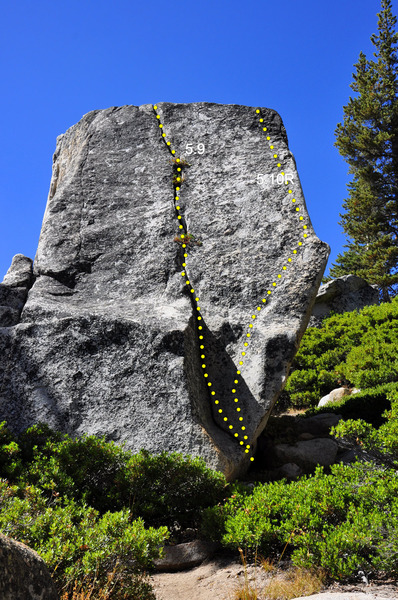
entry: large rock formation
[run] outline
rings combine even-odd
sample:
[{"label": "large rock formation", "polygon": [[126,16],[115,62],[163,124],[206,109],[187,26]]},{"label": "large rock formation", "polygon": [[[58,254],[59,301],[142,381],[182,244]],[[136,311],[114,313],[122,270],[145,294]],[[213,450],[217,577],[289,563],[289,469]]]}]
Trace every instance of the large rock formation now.
[{"label": "large rock formation", "polygon": [[[34,267],[34,281],[18,325],[0,329],[0,348],[4,357],[0,415],[16,431],[40,420],[69,433],[105,435],[137,452],[142,446],[151,451],[172,450],[203,456],[209,465],[232,477],[247,468],[258,437],[285,382],[288,369],[306,328],[330,249],[316,237],[308,216],[293,155],[289,152],[285,129],[279,115],[271,109],[208,103],[177,104],[162,103],[158,105],[128,106],[91,112],[57,140],[50,191]],[[184,155],[190,166],[172,163]],[[180,238],[190,232],[196,238]]]},{"label": "large rock formation", "polygon": [[1,600],[58,600],[58,595],[55,586],[52,580],[48,569],[45,563],[39,555],[32,549],[27,546],[0,533],[0,596]]}]

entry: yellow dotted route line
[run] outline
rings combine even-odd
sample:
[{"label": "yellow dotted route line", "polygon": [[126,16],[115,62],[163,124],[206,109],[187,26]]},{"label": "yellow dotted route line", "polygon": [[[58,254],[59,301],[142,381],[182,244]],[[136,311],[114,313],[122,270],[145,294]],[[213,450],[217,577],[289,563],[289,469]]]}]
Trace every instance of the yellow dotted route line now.
[{"label": "yellow dotted route line", "polygon": [[[243,417],[239,415],[240,426],[241,430],[233,432],[233,436],[239,440],[239,444],[245,447],[244,452],[249,455],[252,446],[247,443],[248,437],[245,432],[246,428],[242,423]],[[198,305],[199,299],[196,295],[189,278],[186,267],[186,260],[188,253],[184,250],[184,261],[181,266],[185,269],[180,274],[186,278],[185,284],[189,286],[193,301],[197,311],[201,310]],[[248,344],[253,334],[253,323],[250,323],[248,332],[246,334],[247,339],[244,343],[245,350],[241,352],[241,359],[239,362],[239,369],[235,372],[238,378],[241,374],[240,366],[242,366]],[[173,177],[173,183],[175,187],[175,191],[179,193],[180,187],[178,184],[184,163],[181,159],[175,157],[174,161],[177,172],[177,177]],[[199,313],[197,317],[198,325],[198,334],[201,353],[200,358],[204,361],[206,357],[202,331],[203,328],[200,322],[202,318]],[[183,221],[179,204],[180,197],[175,193],[174,198],[178,221],[180,222],[179,229],[183,229],[185,233],[180,235],[182,242],[187,232],[185,227],[182,223]],[[171,142],[166,140],[166,133],[162,131],[162,138],[173,157],[177,151],[171,148]],[[239,378],[234,379],[234,387],[231,391],[234,396],[234,402],[239,403],[236,390],[239,384]],[[206,364],[202,363],[203,374],[209,388],[213,385],[208,379],[208,374],[206,371]],[[157,105],[153,105],[153,109],[159,124],[159,128],[163,130],[163,125],[160,121],[160,115],[157,114]],[[274,145],[268,133],[267,138],[270,150],[275,151]],[[282,168],[277,152],[274,152],[273,157],[278,160],[276,167]],[[307,238],[307,225],[303,223],[303,239]],[[255,113],[260,116],[259,123],[265,123],[258,108]],[[286,179],[283,169],[279,174],[283,176],[286,185],[290,185]],[[230,434],[234,429],[234,425],[229,424]],[[213,399],[216,406],[220,404],[219,399]],[[219,415],[223,415],[223,408],[218,408]],[[277,280],[271,284],[274,289],[277,285]],[[278,281],[282,278],[282,273],[277,274]],[[254,313],[251,317],[253,321],[258,317]],[[238,405],[235,411],[240,414],[241,410]],[[282,272],[287,270],[287,265],[282,266]],[[258,305],[255,310],[261,311],[262,306]],[[228,416],[223,417],[224,422],[228,423]],[[293,258],[289,257],[286,263],[291,263]],[[266,295],[271,295],[272,291],[267,289]],[[297,256],[297,249],[294,249],[292,254]],[[301,223],[304,219],[303,216],[298,217]],[[216,391],[210,391],[212,396],[216,395]],[[297,246],[302,246],[303,241],[299,241]],[[267,133],[267,127],[263,126],[263,131]],[[292,203],[296,204],[296,199],[292,197]],[[300,207],[296,205],[296,211],[300,212]],[[261,303],[265,304],[267,299],[263,298]],[[289,188],[288,193],[293,195],[293,191]],[[254,461],[254,457],[252,455],[249,460]],[[187,245],[183,243],[182,246],[185,249]]]}]

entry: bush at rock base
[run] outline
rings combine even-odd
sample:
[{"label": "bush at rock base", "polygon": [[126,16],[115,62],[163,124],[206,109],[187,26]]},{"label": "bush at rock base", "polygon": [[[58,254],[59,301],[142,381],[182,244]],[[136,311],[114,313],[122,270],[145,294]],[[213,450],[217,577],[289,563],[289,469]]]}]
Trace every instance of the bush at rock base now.
[{"label": "bush at rock base", "polygon": [[63,592],[62,600],[73,600],[88,594],[118,600],[153,600],[154,597],[144,572],[160,554],[160,549],[169,535],[168,528],[192,526],[200,523],[202,509],[212,505],[225,498],[226,482],[224,476],[207,468],[203,460],[176,453],[153,455],[143,450],[135,455],[114,444],[92,436],[75,439],[51,430],[47,425],[39,424],[15,437],[2,422],[0,426],[0,531],[35,549],[47,563],[59,587]]},{"label": "bush at rock base", "polygon": [[344,438],[368,450],[379,452],[385,462],[390,461],[394,466],[398,467],[398,389],[394,388],[386,395],[392,406],[383,415],[386,421],[378,428],[374,427],[364,419],[355,419],[343,420],[336,426],[332,428],[331,434],[338,438]]},{"label": "bush at rock base", "polygon": [[140,517],[150,526],[196,526],[199,522],[202,509],[217,503],[224,497],[226,482],[223,475],[206,467],[204,460],[175,453],[163,452],[156,456],[144,450],[135,455],[114,444],[92,436],[85,436],[77,440],[53,431],[47,425],[38,424],[17,437],[7,430],[3,422],[0,426],[0,475],[15,483],[38,486],[50,499],[56,494],[86,503],[103,514],[108,511],[117,511],[128,507],[134,518]]},{"label": "bush at rock base", "polygon": [[300,348],[293,361],[291,374],[281,398],[281,402],[295,406],[305,406],[316,405],[320,399],[333,389],[342,385],[363,389],[372,388],[381,384],[398,381],[398,357],[396,351],[398,343],[398,296],[389,303],[383,303],[378,306],[368,306],[359,311],[354,311],[331,316],[325,320],[321,328],[309,327],[302,338]]},{"label": "bush at rock base", "polygon": [[328,476],[320,466],[313,477],[305,477],[289,484],[284,481],[256,485],[252,493],[237,491],[226,503],[205,510],[203,532],[215,540],[220,540],[226,548],[234,549],[243,548],[253,556],[257,551],[265,556],[278,558],[287,544],[286,552],[297,567],[322,567],[330,577],[340,579],[357,572],[359,568],[385,571],[398,575],[398,480],[394,470],[380,472],[372,464],[348,466],[333,465]]},{"label": "bush at rock base", "polygon": [[112,598],[123,598],[122,593],[129,592],[129,598],[139,600],[146,597],[134,595],[137,584],[145,584],[143,570],[151,565],[154,558],[158,558],[160,553],[159,548],[168,537],[167,527],[145,529],[142,519],[133,520],[131,513],[127,509],[112,513],[107,513],[102,516],[94,509],[71,499],[56,497],[50,502],[39,488],[32,486],[11,486],[5,479],[0,479],[0,532],[26,544],[38,552],[45,561],[51,572],[59,590],[63,589],[66,595],[72,592],[73,585],[76,580],[84,581],[96,591],[107,585],[109,572],[114,574]]}]

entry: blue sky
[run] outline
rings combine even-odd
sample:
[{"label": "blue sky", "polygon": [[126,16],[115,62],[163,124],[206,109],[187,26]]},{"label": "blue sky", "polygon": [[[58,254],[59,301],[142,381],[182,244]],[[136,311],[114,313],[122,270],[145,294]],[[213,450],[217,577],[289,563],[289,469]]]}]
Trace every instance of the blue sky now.
[{"label": "blue sky", "polygon": [[[49,188],[53,155],[57,137],[91,110],[129,104],[138,105],[163,101],[184,103],[200,101],[270,107],[280,114],[287,130],[290,148],[295,157],[309,213],[317,235],[332,247],[326,274],[346,240],[338,223],[343,201],[347,197],[348,167],[334,146],[334,130],[343,117],[343,107],[354,94],[349,86],[361,50],[371,59],[374,50],[370,35],[377,32],[377,14],[380,10],[380,0],[301,0],[270,1],[202,0],[180,2],[117,0],[70,0],[64,3],[58,0],[2,2],[0,14],[0,66],[2,91],[0,100],[0,282],[15,253],[22,253],[34,259]],[[393,0],[393,13],[398,16],[398,0]]]}]

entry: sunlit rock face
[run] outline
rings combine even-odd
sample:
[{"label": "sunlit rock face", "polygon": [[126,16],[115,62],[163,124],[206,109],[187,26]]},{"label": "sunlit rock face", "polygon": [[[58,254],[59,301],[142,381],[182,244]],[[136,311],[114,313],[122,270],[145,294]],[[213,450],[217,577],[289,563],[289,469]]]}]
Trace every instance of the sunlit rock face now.
[{"label": "sunlit rock face", "polygon": [[328,258],[329,247],[316,237],[308,215],[293,155],[289,151],[285,129],[279,115],[271,109],[200,102],[188,104],[160,103],[156,105],[130,106],[90,112],[57,140],[50,191],[34,267],[34,279],[18,323],[0,329],[0,345],[3,355],[0,414],[16,432],[39,420],[73,435],[94,434],[122,443],[134,451],[145,448],[152,452],[177,451],[203,457],[210,467],[223,471],[229,479],[246,470],[254,453],[257,440],[286,381],[287,372],[306,327]]}]

